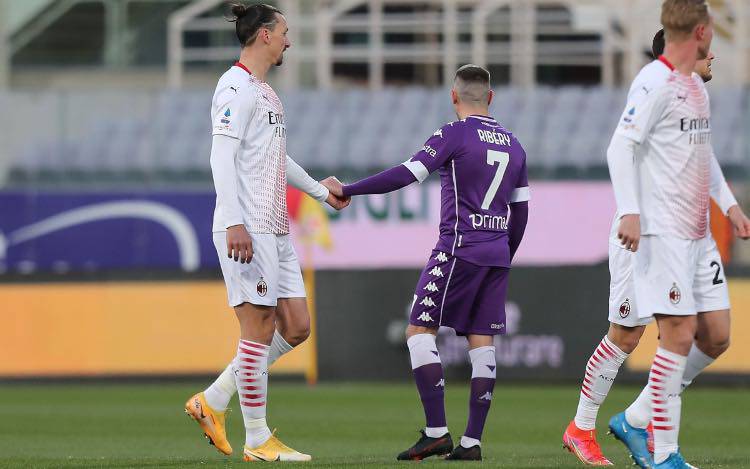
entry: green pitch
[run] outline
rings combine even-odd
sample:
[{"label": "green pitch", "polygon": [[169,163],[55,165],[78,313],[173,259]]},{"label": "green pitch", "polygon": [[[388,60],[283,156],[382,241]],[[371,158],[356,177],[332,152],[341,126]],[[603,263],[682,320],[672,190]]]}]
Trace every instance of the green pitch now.
[{"label": "green pitch", "polygon": [[[244,434],[241,415],[235,400],[228,424],[235,455],[224,458],[205,442],[197,425],[181,412],[184,400],[207,383],[186,384],[64,385],[0,385],[0,467],[47,468],[99,467],[114,468],[143,467],[199,468],[243,467],[241,451]],[[277,383],[270,388],[269,421],[283,441],[314,456],[314,461],[304,467],[408,467],[415,463],[396,463],[394,455],[417,440],[417,430],[423,422],[415,390],[409,385],[326,384],[311,388],[303,384]],[[498,382],[483,442],[484,467],[524,468],[529,467],[579,467],[574,457],[561,449],[560,435],[575,411],[578,393],[577,385],[561,386],[544,385],[528,386],[508,385]],[[750,467],[747,438],[750,433],[750,402],[747,389],[694,389],[685,394],[681,444],[688,461],[701,467],[724,468]],[[637,388],[616,385],[600,415],[599,432],[605,454],[619,467],[631,464],[623,448],[604,433],[607,419],[637,393]],[[447,401],[449,424],[456,442],[464,429],[467,411],[467,388],[448,382]],[[444,467],[448,462],[438,460],[419,464],[419,468]]]}]

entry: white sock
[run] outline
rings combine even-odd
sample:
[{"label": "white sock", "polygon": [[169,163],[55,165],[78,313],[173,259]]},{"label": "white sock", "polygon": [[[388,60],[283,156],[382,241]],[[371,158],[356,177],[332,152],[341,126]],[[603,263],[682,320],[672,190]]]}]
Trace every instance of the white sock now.
[{"label": "white sock", "polygon": [[642,390],[636,399],[625,411],[625,417],[627,422],[634,427],[644,429],[646,429],[651,420],[651,397],[648,383]]},{"label": "white sock", "polygon": [[481,444],[480,440],[464,436],[462,436],[460,441],[460,445],[465,448],[470,448],[474,446],[481,446]]},{"label": "white sock", "polygon": [[246,445],[250,448],[255,448],[266,442],[272,434],[266,423],[266,407],[268,376],[268,362],[269,346],[246,340],[240,340],[235,364],[238,370],[236,377],[236,385],[239,392],[239,399],[246,431]]},{"label": "white sock", "polygon": [[574,421],[576,426],[582,430],[591,430],[595,428],[596,418],[600,407],[607,395],[622,364],[629,355],[621,350],[605,335],[588,361],[579,399],[579,403]]},{"label": "white sock", "polygon": [[652,421],[654,432],[654,460],[656,464],[663,462],[673,453],[679,450],[678,440],[681,411],[681,384],[687,359],[686,357],[659,347],[656,353],[649,376],[649,385],[652,401]]},{"label": "white sock", "polygon": [[207,404],[213,409],[221,412],[225,411],[232,397],[236,391],[236,387],[234,362],[230,362],[226,368],[219,376],[204,392]]},{"label": "white sock", "polygon": [[269,369],[273,363],[274,363],[283,355],[291,351],[294,347],[289,344],[288,343],[279,332],[280,331],[276,330],[273,337],[269,350],[268,363]]},{"label": "white sock", "polygon": [[693,343],[690,351],[688,355],[684,374],[682,379],[681,388],[682,391],[691,384],[695,377],[703,371],[707,367],[715,361],[715,359],[705,354]]},{"label": "white sock", "polygon": [[438,438],[443,436],[449,432],[447,426],[445,427],[425,427],[425,433],[428,437],[433,438]]}]

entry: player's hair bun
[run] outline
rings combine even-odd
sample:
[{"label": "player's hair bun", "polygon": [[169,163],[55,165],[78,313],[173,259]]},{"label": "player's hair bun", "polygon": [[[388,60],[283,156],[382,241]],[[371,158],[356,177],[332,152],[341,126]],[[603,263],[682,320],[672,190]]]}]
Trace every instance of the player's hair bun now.
[{"label": "player's hair bun", "polygon": [[248,8],[246,5],[240,4],[234,4],[232,5],[231,6],[231,12],[234,16],[235,21],[238,20],[243,17],[248,13]]}]

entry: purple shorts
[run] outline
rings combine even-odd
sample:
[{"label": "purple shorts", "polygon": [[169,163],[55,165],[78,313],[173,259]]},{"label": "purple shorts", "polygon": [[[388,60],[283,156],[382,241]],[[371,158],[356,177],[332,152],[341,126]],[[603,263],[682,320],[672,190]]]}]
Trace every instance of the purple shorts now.
[{"label": "purple shorts", "polygon": [[444,326],[453,328],[459,335],[477,334],[482,335],[492,335],[505,334],[505,302],[509,269],[502,267],[479,266],[439,251],[435,250],[422,273],[418,282],[410,315],[410,324],[417,326],[430,327]]}]

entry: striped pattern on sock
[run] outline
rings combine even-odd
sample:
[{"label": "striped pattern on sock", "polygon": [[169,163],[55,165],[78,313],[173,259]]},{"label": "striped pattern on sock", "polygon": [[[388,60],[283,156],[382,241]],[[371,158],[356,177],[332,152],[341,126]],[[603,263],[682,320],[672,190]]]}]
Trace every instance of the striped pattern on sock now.
[{"label": "striped pattern on sock", "polygon": [[678,371],[676,362],[657,353],[655,357],[650,371],[649,384],[651,394],[653,430],[670,431],[674,429],[674,425],[671,425],[671,421],[667,407],[667,381],[672,374]]},{"label": "striped pattern on sock", "polygon": [[620,349],[605,336],[604,336],[589,359],[586,368],[581,388],[578,406],[574,420],[577,427],[583,430],[591,430],[595,428],[597,415],[600,407],[607,395],[622,364],[628,355]]},{"label": "striped pattern on sock", "polygon": [[[244,340],[240,340],[236,360],[236,364],[238,371],[238,390],[241,407],[258,408],[265,407],[266,402],[267,374],[267,367],[269,347],[265,345],[250,341]],[[257,418],[261,416],[253,416]]]},{"label": "striped pattern on sock", "polygon": [[[614,366],[615,375],[628,355],[613,346],[605,336],[597,347],[587,363],[586,370],[581,389],[581,393],[593,401],[600,404],[606,396],[606,393],[602,395],[594,391],[597,374],[604,368]],[[609,387],[605,390],[608,391]]]}]

